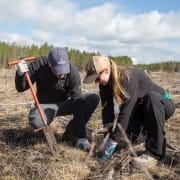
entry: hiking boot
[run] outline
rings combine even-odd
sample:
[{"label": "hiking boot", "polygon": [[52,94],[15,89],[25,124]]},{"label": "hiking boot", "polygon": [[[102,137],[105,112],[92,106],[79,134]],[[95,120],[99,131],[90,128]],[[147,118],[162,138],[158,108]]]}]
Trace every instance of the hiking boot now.
[{"label": "hiking boot", "polygon": [[112,140],[113,139],[108,139],[103,148],[98,154],[98,160],[102,162],[107,160],[114,152],[116,148],[118,143]]},{"label": "hiking boot", "polygon": [[145,153],[137,157],[135,157],[133,158],[132,163],[134,166],[138,166],[141,167],[139,166],[148,167],[152,167],[157,165],[158,161],[158,160],[151,155],[147,153]]}]

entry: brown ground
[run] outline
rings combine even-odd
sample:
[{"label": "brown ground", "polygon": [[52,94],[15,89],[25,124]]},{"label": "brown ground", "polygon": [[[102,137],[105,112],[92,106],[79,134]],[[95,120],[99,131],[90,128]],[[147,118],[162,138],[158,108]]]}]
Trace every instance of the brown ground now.
[{"label": "brown ground", "polygon": [[[30,133],[27,118],[28,113],[33,101],[29,91],[22,93],[17,93],[14,87],[14,70],[1,70],[0,77],[1,82],[0,89],[0,169],[0,179],[5,180],[21,180],[28,179],[41,180],[39,179],[48,180],[50,179],[55,180],[68,180],[91,179],[95,180],[104,179],[117,179],[130,180],[154,178],[155,179],[180,179],[180,140],[179,136],[180,124],[180,74],[176,73],[154,73],[148,74],[152,79],[168,91],[169,91],[176,105],[176,111],[172,117],[168,121],[165,128],[167,139],[167,157],[155,167],[150,169],[138,169],[134,167],[129,163],[131,158],[129,151],[121,149],[110,159],[104,163],[98,163],[95,157],[91,157],[87,163],[83,162],[87,155],[87,154],[65,143],[61,143],[61,136],[70,118],[68,117],[59,117],[55,119],[51,126],[55,134],[58,145],[58,153],[57,157],[53,157],[49,152],[47,143],[43,133],[33,134]],[[88,127],[97,127],[97,119],[99,119],[99,113],[94,113],[91,121],[88,125]],[[93,85],[83,85],[83,88],[89,91],[97,91],[97,86]],[[98,139],[102,139],[102,135],[99,135]]]}]

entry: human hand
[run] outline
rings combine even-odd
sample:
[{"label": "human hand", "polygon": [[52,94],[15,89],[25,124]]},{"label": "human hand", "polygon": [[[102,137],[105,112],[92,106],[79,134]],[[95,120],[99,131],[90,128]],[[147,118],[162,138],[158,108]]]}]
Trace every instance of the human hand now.
[{"label": "human hand", "polygon": [[102,162],[109,158],[115,151],[118,143],[110,138],[103,144],[103,145],[100,150],[97,154],[98,158],[98,160]]},{"label": "human hand", "polygon": [[17,66],[17,72],[19,76],[23,76],[24,73],[28,71],[28,66],[25,60],[20,60],[20,61]]},{"label": "human hand", "polygon": [[79,138],[77,144],[77,146],[78,148],[83,150],[87,152],[90,150],[90,144],[88,140],[86,139],[88,138]]}]

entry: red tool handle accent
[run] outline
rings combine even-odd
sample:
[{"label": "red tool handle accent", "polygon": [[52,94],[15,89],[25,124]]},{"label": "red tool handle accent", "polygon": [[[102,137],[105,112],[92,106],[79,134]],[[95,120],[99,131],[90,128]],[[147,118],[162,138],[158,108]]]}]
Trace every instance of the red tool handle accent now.
[{"label": "red tool handle accent", "polygon": [[[15,60],[8,62],[9,67],[11,65],[13,65],[18,64],[20,61],[21,60]],[[23,58],[23,60],[28,61],[34,60],[35,58],[36,57],[33,56],[29,57]]]},{"label": "red tool handle accent", "polygon": [[[28,72],[25,72],[25,76],[31,91],[32,95],[37,107],[41,117],[43,124],[45,127],[47,126],[46,121],[44,115],[44,113],[41,107],[38,99],[35,92],[33,85],[29,76]],[[20,61],[21,60],[15,60],[8,62],[9,67],[11,65],[13,65],[18,64]],[[36,57],[33,56],[29,57],[23,58],[23,60],[28,61],[34,60],[35,58]]]},{"label": "red tool handle accent", "polygon": [[31,92],[33,96],[33,98],[35,102],[39,112],[44,126],[46,127],[47,124],[46,123],[45,116],[44,118],[44,113],[41,107],[38,99],[35,92],[33,85],[29,76],[28,72],[26,72],[25,75],[27,81],[29,85]]}]

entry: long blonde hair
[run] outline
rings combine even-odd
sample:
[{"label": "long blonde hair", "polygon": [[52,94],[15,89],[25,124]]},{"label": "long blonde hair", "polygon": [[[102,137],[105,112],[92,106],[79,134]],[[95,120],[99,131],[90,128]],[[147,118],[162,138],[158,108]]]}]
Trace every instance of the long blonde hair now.
[{"label": "long blonde hair", "polygon": [[112,80],[113,86],[113,95],[117,104],[119,105],[123,103],[125,99],[129,98],[129,95],[125,88],[123,87],[120,78],[121,80],[121,76],[126,76],[127,80],[129,79],[127,72],[126,73],[125,69],[119,68],[119,70],[116,64],[113,60],[109,58],[111,65]]}]

